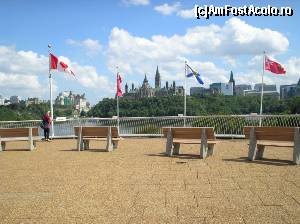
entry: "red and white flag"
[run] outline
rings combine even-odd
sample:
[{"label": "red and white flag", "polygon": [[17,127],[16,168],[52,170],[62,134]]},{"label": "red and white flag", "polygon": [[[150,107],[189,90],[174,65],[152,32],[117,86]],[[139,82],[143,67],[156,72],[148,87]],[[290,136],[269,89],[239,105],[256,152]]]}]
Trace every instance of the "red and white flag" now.
[{"label": "red and white flag", "polygon": [[121,77],[119,73],[117,73],[117,93],[116,94],[118,97],[123,95],[122,92],[121,85],[122,81]]},{"label": "red and white flag", "polygon": [[58,70],[59,71],[71,74],[74,76],[75,76],[74,72],[71,70],[67,64],[61,61],[54,55],[50,53],[49,55],[50,59],[50,63],[49,65],[50,69]]},{"label": "red and white flag", "polygon": [[265,58],[265,70],[271,71],[272,73],[279,74],[286,74],[286,72],[282,65],[277,62],[270,60],[266,55]]}]

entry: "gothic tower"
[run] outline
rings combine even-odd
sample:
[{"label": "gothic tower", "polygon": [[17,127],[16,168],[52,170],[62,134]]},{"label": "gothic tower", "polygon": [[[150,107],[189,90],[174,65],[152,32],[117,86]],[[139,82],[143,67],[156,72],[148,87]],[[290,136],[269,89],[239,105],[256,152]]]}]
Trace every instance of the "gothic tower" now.
[{"label": "gothic tower", "polygon": [[128,84],[126,82],[125,89],[125,93],[128,93]]},{"label": "gothic tower", "polygon": [[160,74],[158,69],[158,65],[157,68],[155,78],[155,88],[159,88],[160,90],[161,86],[161,79]]},{"label": "gothic tower", "polygon": [[235,81],[233,77],[233,73],[231,70],[229,83],[233,83],[233,95],[236,95],[235,85]]}]

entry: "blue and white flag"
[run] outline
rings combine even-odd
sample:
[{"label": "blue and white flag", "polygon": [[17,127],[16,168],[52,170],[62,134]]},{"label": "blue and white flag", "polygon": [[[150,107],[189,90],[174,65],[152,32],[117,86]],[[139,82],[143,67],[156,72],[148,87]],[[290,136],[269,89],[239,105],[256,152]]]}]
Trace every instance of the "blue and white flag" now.
[{"label": "blue and white flag", "polygon": [[195,76],[195,77],[199,84],[203,85],[204,83],[200,76],[200,74],[192,69],[188,64],[186,64],[187,68],[187,75],[185,76],[190,77]]}]

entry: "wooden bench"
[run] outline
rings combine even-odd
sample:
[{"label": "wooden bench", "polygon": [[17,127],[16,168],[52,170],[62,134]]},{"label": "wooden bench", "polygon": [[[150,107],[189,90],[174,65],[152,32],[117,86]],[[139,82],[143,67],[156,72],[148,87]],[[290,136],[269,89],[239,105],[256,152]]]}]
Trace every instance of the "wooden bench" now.
[{"label": "wooden bench", "polygon": [[200,144],[200,158],[205,158],[208,156],[213,155],[214,149],[214,145],[218,142],[214,141],[216,140],[213,127],[162,127],[163,136],[167,138],[166,147],[166,153],[168,156],[177,155],[179,154],[180,144]]},{"label": "wooden bench", "polygon": [[267,146],[280,147],[290,147],[294,148],[293,151],[293,162],[298,165],[300,164],[300,144],[299,127],[244,127],[244,133],[246,138],[249,139],[249,145],[248,158],[251,162],[255,159],[262,159],[265,147]]},{"label": "wooden bench", "polygon": [[118,141],[121,140],[117,127],[105,126],[98,127],[92,126],[82,126],[78,127],[74,127],[75,135],[76,137],[77,135],[77,147],[78,151],[86,150],[89,149],[89,144],[90,140],[107,141],[106,150],[108,151],[112,151],[118,147]]},{"label": "wooden bench", "polygon": [[28,128],[0,128],[0,151],[4,151],[6,147],[6,142],[15,141],[28,141],[29,145],[29,150],[31,151],[36,148],[36,141],[41,139],[38,132],[38,127],[32,127]]}]

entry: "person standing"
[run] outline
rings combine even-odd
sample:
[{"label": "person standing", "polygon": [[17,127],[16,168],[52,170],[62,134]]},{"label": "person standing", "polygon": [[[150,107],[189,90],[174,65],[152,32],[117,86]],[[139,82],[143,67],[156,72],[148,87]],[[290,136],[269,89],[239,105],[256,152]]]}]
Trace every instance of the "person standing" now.
[{"label": "person standing", "polygon": [[46,141],[50,141],[49,137],[50,131],[51,121],[52,123],[51,117],[51,113],[49,110],[47,113],[43,115],[42,119],[44,128],[44,140]]}]

